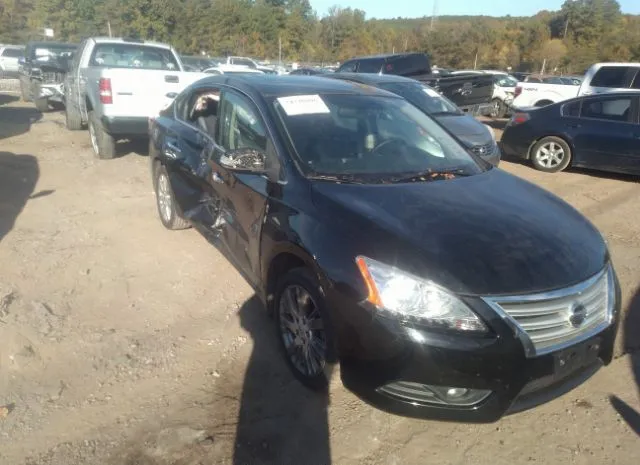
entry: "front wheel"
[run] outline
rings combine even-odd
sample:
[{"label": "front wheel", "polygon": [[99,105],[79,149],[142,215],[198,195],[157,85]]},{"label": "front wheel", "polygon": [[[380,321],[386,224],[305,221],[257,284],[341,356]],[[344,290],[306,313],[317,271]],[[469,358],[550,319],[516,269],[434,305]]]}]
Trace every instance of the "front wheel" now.
[{"label": "front wheel", "polygon": [[534,168],[544,172],[553,173],[561,171],[567,168],[571,161],[572,154],[571,149],[565,140],[554,136],[550,136],[542,139],[535,144],[531,152],[531,160]]},{"label": "front wheel", "polygon": [[298,268],[290,271],[280,279],[274,307],[278,334],[282,350],[288,365],[296,377],[306,386],[315,390],[325,390],[328,386],[332,365],[337,359],[337,352],[335,348],[332,329],[327,312],[324,298],[320,292],[320,285],[316,277],[307,268]]},{"label": "front wheel", "polygon": [[65,121],[67,129],[74,131],[82,129],[82,120],[80,112],[67,104],[65,107]]}]

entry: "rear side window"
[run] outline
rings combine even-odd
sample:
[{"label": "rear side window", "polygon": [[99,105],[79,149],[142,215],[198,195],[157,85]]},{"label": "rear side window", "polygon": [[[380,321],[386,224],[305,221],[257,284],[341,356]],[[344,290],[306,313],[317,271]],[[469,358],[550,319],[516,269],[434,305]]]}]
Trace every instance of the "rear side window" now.
[{"label": "rear side window", "polygon": [[417,55],[412,55],[404,56],[392,59],[389,59],[385,65],[384,73],[398,75],[407,76],[423,74],[428,74],[430,70],[429,59],[424,55],[419,54]]},{"label": "rear side window", "polygon": [[104,44],[97,44],[94,49],[90,61],[90,66],[95,67],[127,68],[157,70],[179,70],[179,66],[173,53],[168,49],[157,47],[133,44],[108,43]]},{"label": "rear side window", "polygon": [[620,66],[621,67],[605,66],[597,71],[592,80],[590,85],[594,87],[619,88],[625,87],[626,77],[631,68]]},{"label": "rear side window", "polygon": [[632,101],[631,97],[625,98],[601,99],[592,99],[584,101],[582,106],[581,117],[584,118],[609,120],[621,122],[625,122],[629,120],[629,117]]},{"label": "rear side window", "polygon": [[579,117],[580,116],[580,112],[582,101],[579,100],[571,103],[565,104],[562,109],[562,112],[563,116],[575,117]]},{"label": "rear side window", "polygon": [[357,61],[353,60],[354,61],[349,61],[345,63],[339,68],[337,72],[355,72],[357,63]]},{"label": "rear side window", "polygon": [[360,61],[360,64],[358,70],[359,73],[379,73],[383,67],[384,61],[381,59],[369,59]]},{"label": "rear side window", "polygon": [[18,58],[22,56],[23,54],[22,50],[13,48],[7,48],[2,52],[2,56],[7,57],[14,58]]}]

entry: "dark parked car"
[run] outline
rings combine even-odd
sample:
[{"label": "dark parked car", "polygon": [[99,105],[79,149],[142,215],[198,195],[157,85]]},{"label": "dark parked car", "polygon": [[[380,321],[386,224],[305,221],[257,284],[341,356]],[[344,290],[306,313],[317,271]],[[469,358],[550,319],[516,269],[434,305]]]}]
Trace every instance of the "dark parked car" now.
[{"label": "dark parked car", "polygon": [[505,129],[502,139],[502,147],[504,155],[530,160],[535,168],[547,172],[559,172],[570,166],[594,169],[619,173],[640,174],[640,135],[638,93],[617,93],[575,98],[540,108],[522,109],[515,113]]},{"label": "dark parked car", "polygon": [[330,78],[347,80],[380,88],[396,94],[404,98],[425,113],[434,118],[466,147],[477,155],[497,166],[500,160],[500,150],[497,144],[493,130],[473,117],[463,112],[452,102],[431,88],[413,79],[390,75],[363,74],[353,73],[333,73],[326,76]]},{"label": "dark parked car", "polygon": [[323,69],[307,68],[299,68],[297,69],[293,70],[288,74],[293,75],[315,75],[326,74],[329,72]]},{"label": "dark parked car", "polygon": [[279,77],[252,75],[206,77],[185,89],[158,117],[150,120],[150,166],[160,219],[169,230],[194,225],[229,258],[252,285],[274,319],[283,355],[295,375],[309,387],[325,387],[328,364],[340,361],[342,379],[347,388],[380,408],[406,415],[476,422],[495,421],[507,412],[527,408],[570,389],[611,360],[620,306],[620,291],[605,242],[596,228],[575,209],[546,191],[505,172],[469,153],[433,120],[401,97],[369,86],[318,77]]},{"label": "dark parked car", "polygon": [[19,74],[22,101],[33,101],[37,109],[43,112],[48,110],[52,104],[60,106],[64,105],[64,96],[63,85],[65,76],[78,45],[74,44],[52,42],[29,42],[25,49],[24,57],[20,59]]},{"label": "dark parked car", "polygon": [[457,75],[433,73],[428,55],[421,53],[404,53],[400,54],[392,54],[357,57],[344,62],[335,72],[383,74],[388,74],[409,77],[429,86],[446,96],[464,111],[476,115],[489,115],[491,110],[491,104],[494,88],[494,81],[493,76],[484,74],[465,74]]}]

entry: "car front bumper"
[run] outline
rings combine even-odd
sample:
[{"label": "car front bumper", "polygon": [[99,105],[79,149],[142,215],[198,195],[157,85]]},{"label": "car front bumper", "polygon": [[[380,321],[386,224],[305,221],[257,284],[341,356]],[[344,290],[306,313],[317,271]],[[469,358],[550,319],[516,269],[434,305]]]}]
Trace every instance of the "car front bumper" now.
[{"label": "car front bumper", "polygon": [[[373,315],[372,310],[359,305],[338,311],[350,321],[339,326],[338,344],[341,352],[341,376],[344,385],[363,400],[382,410],[403,416],[473,423],[487,423],[499,420],[502,416],[531,408],[564,394],[585,381],[601,367],[609,364],[612,360],[620,306],[620,288],[614,275],[616,297],[613,306],[613,318],[611,324],[597,334],[565,349],[534,357],[528,358],[520,341],[499,317],[492,317],[489,311],[474,308],[488,323],[495,333],[485,337],[438,333],[414,327],[410,328],[396,321]],[[450,389],[466,389],[478,394],[476,400],[465,405],[443,402],[411,390],[402,392],[396,387],[407,384],[432,386],[446,392]]]}]

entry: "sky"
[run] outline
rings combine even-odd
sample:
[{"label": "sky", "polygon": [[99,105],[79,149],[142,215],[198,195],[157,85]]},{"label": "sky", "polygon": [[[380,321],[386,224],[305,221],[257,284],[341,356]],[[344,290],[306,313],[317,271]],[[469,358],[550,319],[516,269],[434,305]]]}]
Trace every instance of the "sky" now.
[{"label": "sky", "polygon": [[[559,10],[565,0],[525,0],[521,1],[507,0],[438,0],[437,15],[451,15],[530,16],[541,10]],[[365,11],[367,19],[374,18],[416,17],[431,16],[433,11],[434,0],[310,0],[311,5],[320,16],[324,16],[332,5],[338,5],[344,8],[348,7],[355,8]],[[640,14],[640,0],[618,0],[623,13]]]}]

